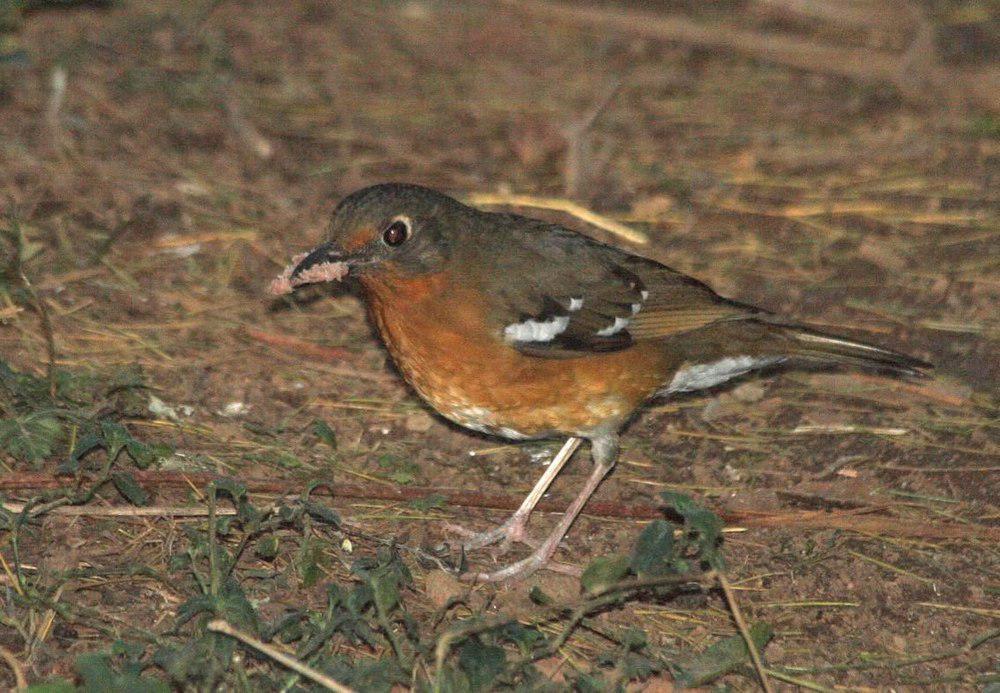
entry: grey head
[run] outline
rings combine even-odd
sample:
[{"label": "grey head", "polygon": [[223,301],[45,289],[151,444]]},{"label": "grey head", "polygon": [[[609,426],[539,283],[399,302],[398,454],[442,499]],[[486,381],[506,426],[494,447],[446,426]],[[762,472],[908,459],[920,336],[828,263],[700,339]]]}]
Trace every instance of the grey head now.
[{"label": "grey head", "polygon": [[388,271],[406,276],[434,273],[444,268],[461,239],[462,230],[469,227],[480,213],[443,194],[422,186],[397,183],[383,183],[361,189],[345,197],[333,211],[326,240],[297,265],[292,274],[293,278],[312,267],[327,262],[344,262],[350,267],[351,275],[362,276]]}]

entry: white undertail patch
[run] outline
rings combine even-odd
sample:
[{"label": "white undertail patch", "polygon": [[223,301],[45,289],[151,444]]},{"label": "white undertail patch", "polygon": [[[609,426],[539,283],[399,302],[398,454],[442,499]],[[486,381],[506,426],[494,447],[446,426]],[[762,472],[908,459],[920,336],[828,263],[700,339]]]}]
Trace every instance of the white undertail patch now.
[{"label": "white undertail patch", "polygon": [[569,316],[557,316],[547,320],[529,320],[509,325],[504,328],[504,336],[508,341],[517,342],[549,342],[565,331],[569,323]]},{"label": "white undertail patch", "polygon": [[782,361],[783,357],[761,357],[740,356],[721,359],[711,363],[688,366],[679,370],[674,376],[670,383],[661,393],[667,393],[688,392],[712,387],[744,374],[752,370],[774,364]]}]

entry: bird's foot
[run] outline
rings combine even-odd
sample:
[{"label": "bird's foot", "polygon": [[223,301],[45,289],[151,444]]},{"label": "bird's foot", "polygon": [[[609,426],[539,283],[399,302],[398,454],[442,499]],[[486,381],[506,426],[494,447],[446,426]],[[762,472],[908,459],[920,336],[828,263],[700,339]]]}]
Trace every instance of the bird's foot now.
[{"label": "bird's foot", "polygon": [[531,555],[526,558],[489,573],[471,573],[464,575],[463,579],[479,583],[493,582],[492,583],[524,579],[543,568],[556,572],[579,577],[583,571],[577,566],[550,561],[558,546],[558,542],[546,541],[537,547]]},{"label": "bird's foot", "polygon": [[458,525],[447,523],[444,528],[466,538],[461,544],[466,551],[472,550],[499,543],[502,550],[506,550],[515,542],[523,543],[536,548],[538,544],[529,537],[526,530],[528,516],[515,513],[506,522],[492,529],[481,532],[474,532]]}]

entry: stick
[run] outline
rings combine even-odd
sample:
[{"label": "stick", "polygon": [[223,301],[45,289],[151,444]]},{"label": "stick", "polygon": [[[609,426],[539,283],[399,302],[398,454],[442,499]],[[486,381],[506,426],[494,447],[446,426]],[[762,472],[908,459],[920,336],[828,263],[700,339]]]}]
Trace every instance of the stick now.
[{"label": "stick", "polygon": [[610,86],[583,116],[569,124],[564,130],[567,145],[564,174],[564,191],[566,196],[572,198],[580,196],[592,172],[589,161],[591,150],[589,133],[594,123],[611,102],[622,86],[623,82],[619,80]]},{"label": "stick", "polygon": [[352,689],[339,683],[339,682],[250,635],[238,630],[225,621],[221,620],[212,620],[206,626],[208,630],[230,636],[301,675],[306,677],[328,690],[338,693],[354,693]]},{"label": "stick", "polygon": [[994,112],[1000,111],[1000,70],[991,67],[975,71],[945,68],[935,61],[912,64],[913,55],[851,47],[831,46],[786,34],[757,32],[724,22],[704,23],[681,16],[571,4],[564,2],[528,2],[524,0],[505,0],[506,5],[525,14],[556,21],[588,25],[606,31],[616,31],[662,40],[726,50],[764,61],[817,73],[837,75],[865,83],[890,83],[897,87],[905,99],[926,106],[927,97],[943,92],[962,95],[969,102]]},{"label": "stick", "polygon": [[[887,535],[928,540],[984,540],[1000,542],[1000,527],[942,522],[913,521],[891,516],[874,516],[870,514],[885,509],[872,506],[864,506],[846,511],[806,510],[788,512],[760,511],[719,507],[712,508],[727,523],[759,528],[787,527],[837,529],[875,535]],[[328,493],[336,498],[406,502],[423,499],[435,494],[442,496],[448,506],[514,511],[520,506],[521,497],[469,491],[424,487],[402,487],[384,484],[370,485],[336,483],[315,490],[315,494]],[[137,482],[162,487],[189,488],[193,485],[205,485],[224,477],[212,473],[194,472],[134,471],[133,475]],[[663,511],[657,506],[591,501],[582,514],[594,517],[645,520],[663,518]],[[61,488],[71,482],[49,474],[25,473],[4,475],[0,480],[0,491]],[[297,496],[305,480],[276,481],[271,479],[240,478],[249,492]],[[542,501],[536,507],[537,512],[564,513],[567,504],[557,501]],[[120,514],[142,516],[146,509],[136,508]],[[166,510],[161,508],[148,511],[152,515]],[[67,507],[66,514],[74,512]]]},{"label": "stick", "polygon": [[1000,466],[990,466],[976,467],[972,466],[956,467],[935,468],[931,467],[921,467],[898,465],[887,464],[885,465],[876,465],[876,468],[895,471],[915,472],[919,473],[936,474],[963,473],[991,473],[1000,472]]},{"label": "stick", "polygon": [[756,646],[750,633],[730,584],[727,578],[722,570],[717,570],[717,577],[740,633],[744,640],[752,661],[765,693],[774,693],[773,689]]},{"label": "stick", "polygon": [[592,211],[567,199],[511,194],[474,193],[464,197],[467,203],[473,205],[502,205],[546,209],[565,213],[604,230],[621,239],[639,245],[649,244],[649,238],[643,233],[626,225]]},{"label": "stick", "polygon": [[342,348],[324,346],[290,336],[275,334],[252,328],[245,328],[244,333],[253,340],[267,345],[308,357],[324,361],[341,361],[350,356],[350,352]]},{"label": "stick", "polygon": [[[143,507],[129,506],[83,506],[65,506],[53,508],[43,514],[81,517],[85,516],[96,517],[205,517],[210,514],[209,508],[196,506],[147,506]],[[27,505],[22,503],[2,503],[0,507],[11,513],[21,513]],[[235,516],[238,512],[232,508],[216,508],[216,515],[225,516]],[[32,516],[43,513],[31,512]]]},{"label": "stick", "polygon": [[0,659],[4,660],[12,671],[15,679],[15,691],[23,691],[27,690],[28,686],[27,680],[24,674],[23,669],[13,653],[0,644]]}]

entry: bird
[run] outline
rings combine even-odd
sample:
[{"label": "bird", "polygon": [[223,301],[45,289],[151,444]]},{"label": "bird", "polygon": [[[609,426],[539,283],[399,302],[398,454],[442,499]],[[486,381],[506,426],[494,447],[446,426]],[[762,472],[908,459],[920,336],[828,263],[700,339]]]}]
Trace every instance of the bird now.
[{"label": "bird", "polygon": [[925,376],[931,364],[896,351],[799,324],[752,305],[724,298],[704,283],[653,260],[598,241],[563,226],[515,214],[482,211],[427,187],[400,183],[382,183],[360,189],[344,198],[334,209],[324,241],[296,258],[272,284],[271,293],[284,294],[306,283],[353,278],[359,286],[373,322],[398,371],[421,398],[446,419],[473,431],[514,441],[565,438],[565,443],[517,510],[502,525],[482,533],[465,532],[464,550],[528,540],[527,525],[532,510],[583,441],[589,441],[593,468],[582,488],[549,534],[527,557],[490,572],[472,573],[481,583],[523,579],[548,563],[593,492],[616,464],[620,435],[643,405],[655,399],[714,388],[752,372],[807,365],[861,367],[905,377]]}]

